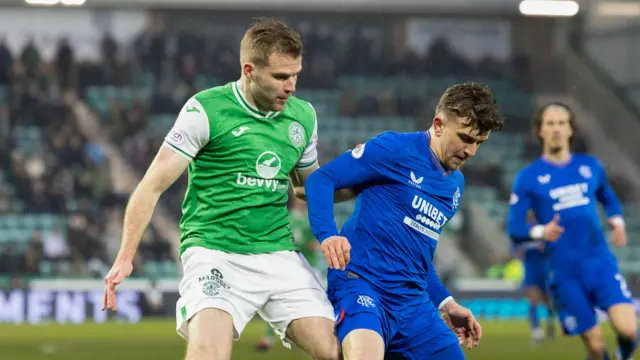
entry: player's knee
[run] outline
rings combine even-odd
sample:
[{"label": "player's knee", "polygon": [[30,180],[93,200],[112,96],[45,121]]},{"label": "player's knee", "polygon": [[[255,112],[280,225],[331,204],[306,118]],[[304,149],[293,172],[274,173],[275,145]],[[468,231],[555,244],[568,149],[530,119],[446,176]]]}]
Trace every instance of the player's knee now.
[{"label": "player's knee", "polygon": [[314,360],[339,360],[341,357],[339,344],[337,338],[333,337],[324,341],[318,341],[311,354]]},{"label": "player's knee", "polygon": [[616,332],[618,336],[631,341],[635,341],[637,338],[637,326],[635,322],[631,323],[624,323],[623,325],[616,327]]},{"label": "player's knee", "polygon": [[531,305],[538,305],[541,301],[541,297],[542,299],[541,293],[535,288],[531,287],[526,291],[526,295]]},{"label": "player's knee", "polygon": [[637,333],[637,319],[635,307],[630,304],[619,304],[609,309],[609,318],[612,326],[618,336],[632,340],[636,339]]},{"label": "player's knee", "polygon": [[210,340],[206,340],[190,341],[187,348],[187,354],[185,360],[199,360],[203,359],[218,360],[230,360],[230,351],[224,345],[217,342],[213,339]]},{"label": "player's knee", "polygon": [[603,339],[601,338],[590,338],[586,343],[587,352],[591,355],[592,358],[599,358],[599,356],[603,356],[606,352],[606,345]]},{"label": "player's knee", "polygon": [[338,360],[341,358],[340,353],[340,349],[338,346],[332,347],[334,346],[327,346],[320,349],[313,354],[313,356],[314,360]]}]

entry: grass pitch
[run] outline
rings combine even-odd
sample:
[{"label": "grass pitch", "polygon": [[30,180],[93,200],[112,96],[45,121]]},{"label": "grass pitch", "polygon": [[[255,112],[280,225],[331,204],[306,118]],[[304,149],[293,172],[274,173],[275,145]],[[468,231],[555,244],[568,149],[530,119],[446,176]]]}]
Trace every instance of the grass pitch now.
[{"label": "grass pitch", "polygon": [[[142,359],[163,360],[182,360],[184,352],[184,342],[175,332],[175,321],[145,321],[135,325],[113,323],[105,324],[59,325],[0,325],[0,358],[15,360],[136,360]],[[523,322],[505,322],[482,321],[484,332],[480,347],[471,351],[466,351],[467,359],[472,360],[560,360],[585,359],[585,354],[579,338],[558,338],[544,342],[535,347],[531,345],[528,326]],[[287,360],[308,359],[298,350],[287,350],[279,342],[268,353],[255,353],[253,345],[263,333],[264,325],[259,321],[254,321],[248,325],[239,342],[235,344],[233,359],[240,360]],[[608,326],[603,323],[607,336],[607,342],[611,354],[615,348],[615,343]]]}]

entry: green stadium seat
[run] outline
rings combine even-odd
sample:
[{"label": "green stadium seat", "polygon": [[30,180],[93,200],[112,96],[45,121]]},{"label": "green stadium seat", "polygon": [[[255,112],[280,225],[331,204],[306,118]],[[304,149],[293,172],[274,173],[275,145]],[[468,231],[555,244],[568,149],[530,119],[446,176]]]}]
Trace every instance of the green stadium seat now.
[{"label": "green stadium seat", "polygon": [[57,225],[56,216],[47,214],[43,214],[45,215],[39,215],[38,218],[38,226],[43,230],[49,230],[56,226]]},{"label": "green stadium seat", "polygon": [[46,277],[53,277],[55,274],[53,263],[49,261],[44,260],[40,262],[39,267],[39,271],[41,276]]},{"label": "green stadium seat", "polygon": [[31,215],[27,214],[21,216],[20,221],[22,227],[29,229],[33,229],[37,227],[37,223],[35,218]]},{"label": "green stadium seat", "polygon": [[172,261],[165,261],[160,263],[159,270],[160,276],[164,278],[177,278],[178,276],[178,270],[176,262]]},{"label": "green stadium seat", "polygon": [[146,261],[143,265],[143,273],[144,277],[155,278],[153,279],[158,278],[159,274],[159,266],[157,262],[153,261]]}]

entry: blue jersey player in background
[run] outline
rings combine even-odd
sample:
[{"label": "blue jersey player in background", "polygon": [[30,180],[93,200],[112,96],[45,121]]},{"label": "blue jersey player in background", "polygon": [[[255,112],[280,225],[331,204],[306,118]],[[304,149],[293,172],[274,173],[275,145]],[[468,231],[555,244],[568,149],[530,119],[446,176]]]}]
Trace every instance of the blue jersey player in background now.
[{"label": "blue jersey player in background", "polygon": [[[491,131],[501,128],[504,120],[498,115],[493,93],[485,86],[468,83],[449,87],[439,101],[433,123],[428,132],[404,133],[383,133],[322,167],[311,175],[305,186],[311,225],[330,267],[328,275],[328,294],[336,312],[336,330],[345,358],[351,360],[379,360],[396,357],[409,359],[450,360],[465,359],[461,346],[464,342],[470,348],[479,344],[482,329],[469,310],[457,304],[439,279],[433,266],[433,257],[442,228],[456,213],[464,188],[464,178],[459,169],[469,157],[474,156],[479,145],[487,139]],[[339,233],[334,219],[333,206],[333,192],[352,187],[358,194],[353,213]]]},{"label": "blue jersey player in background", "polygon": [[[576,130],[574,115],[570,108],[560,103],[553,103],[544,107],[534,119],[534,131],[542,142],[543,152],[542,157],[521,171],[514,181],[509,215],[508,230],[512,238],[526,241],[530,239],[547,241],[546,256],[548,281],[556,309],[566,335],[581,335],[590,359],[595,360],[609,359],[595,310],[599,308],[607,313],[618,340],[617,359],[632,359],[636,344],[636,314],[631,295],[624,278],[618,269],[617,259],[609,249],[598,211],[598,201],[603,205],[612,233],[612,243],[617,246],[626,246],[626,237],[620,204],[614,192],[608,183],[603,165],[593,156],[570,153],[570,142]],[[541,225],[529,226],[526,221],[527,212],[531,208]]]},{"label": "blue jersey player in background", "polygon": [[[534,345],[538,343],[545,338],[545,333],[540,325],[538,308],[541,303],[546,307],[548,316],[546,331],[547,338],[553,338],[555,334],[554,317],[554,312],[550,295],[548,289],[545,263],[546,257],[546,244],[544,240],[535,240],[523,242],[522,239],[512,239],[514,242],[514,252],[523,262],[525,274],[522,287],[529,302],[529,313],[528,319],[530,324],[532,340]],[[531,210],[528,211],[528,225],[535,226],[537,223],[535,216]]]}]

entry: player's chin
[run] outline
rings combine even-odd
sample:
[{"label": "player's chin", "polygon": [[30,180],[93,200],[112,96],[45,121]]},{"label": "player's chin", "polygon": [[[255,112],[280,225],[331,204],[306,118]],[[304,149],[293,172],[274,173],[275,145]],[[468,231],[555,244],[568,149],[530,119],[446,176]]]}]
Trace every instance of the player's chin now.
[{"label": "player's chin", "polygon": [[461,168],[465,162],[465,161],[458,158],[453,158],[452,160],[448,162],[447,167],[449,170],[454,171],[455,171]]},{"label": "player's chin", "polygon": [[271,112],[272,111],[276,112],[278,111],[282,111],[284,108],[288,100],[289,99],[277,98],[276,99],[272,104]]}]

